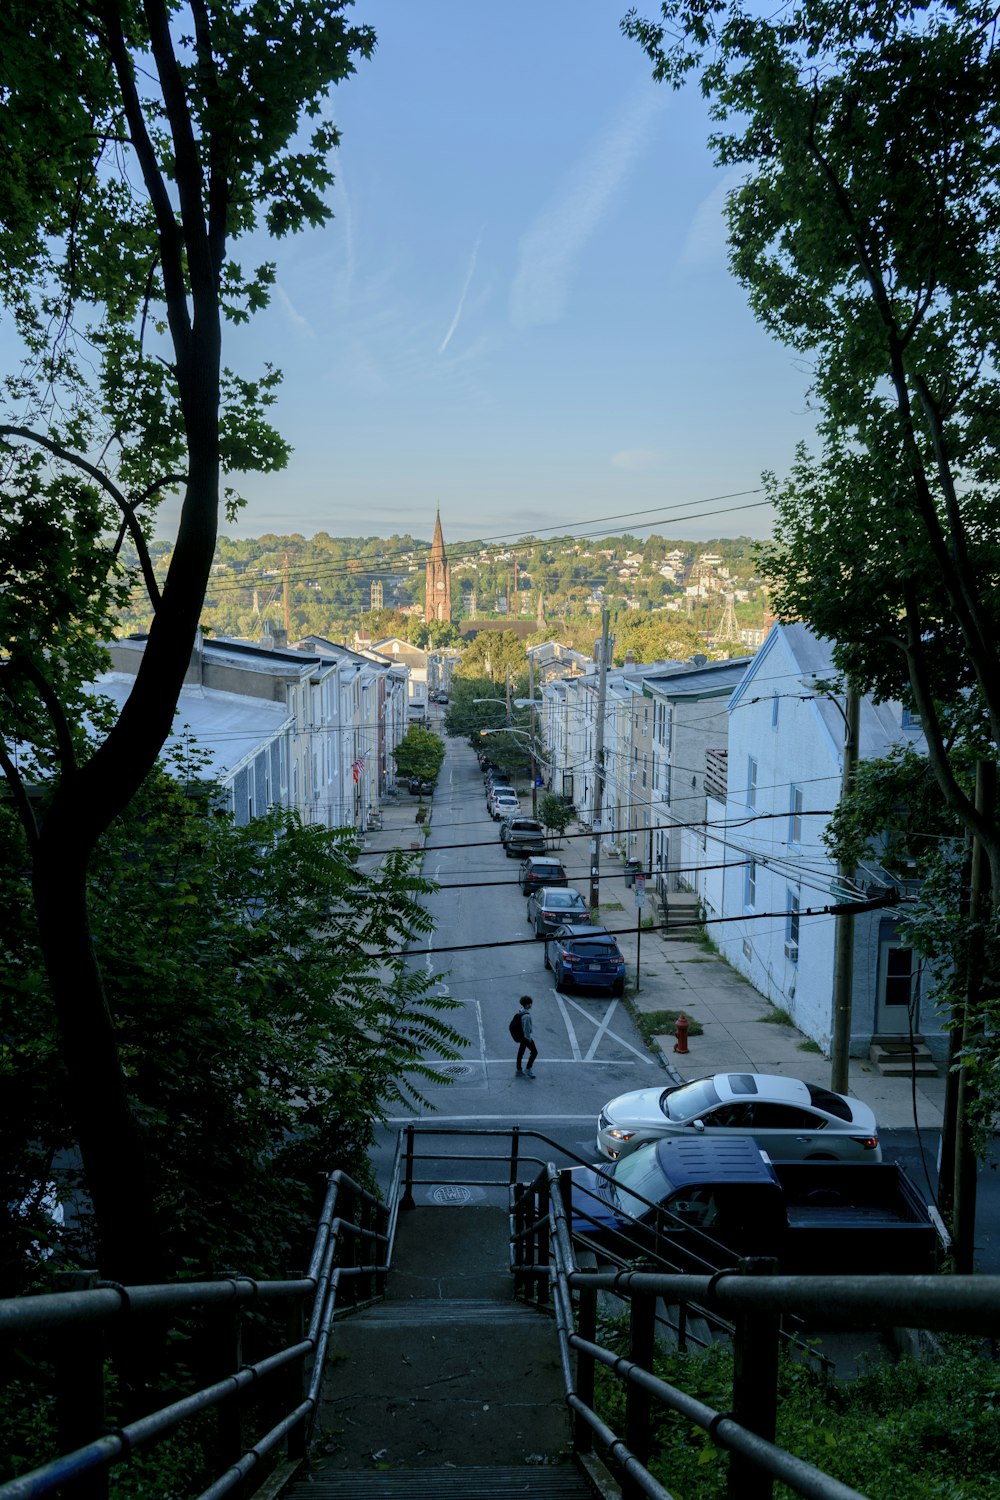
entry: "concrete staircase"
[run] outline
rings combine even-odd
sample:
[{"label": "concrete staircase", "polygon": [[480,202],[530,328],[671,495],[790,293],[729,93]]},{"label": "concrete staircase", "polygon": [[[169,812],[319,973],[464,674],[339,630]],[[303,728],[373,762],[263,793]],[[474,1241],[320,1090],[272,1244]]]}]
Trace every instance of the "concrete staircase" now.
[{"label": "concrete staircase", "polygon": [[502,1207],[419,1207],[400,1216],[386,1300],[338,1320],[333,1331],[310,1467],[284,1494],[300,1500],[343,1500],[356,1497],[521,1497],[532,1500],[592,1500],[596,1491],[572,1459],[569,1424],[554,1319],[514,1298],[508,1263],[508,1214]]},{"label": "concrete staircase", "polygon": [[869,1056],[879,1073],[887,1077],[937,1077],[938,1068],[931,1053],[921,1038],[897,1037],[882,1036],[873,1040],[870,1047]]}]

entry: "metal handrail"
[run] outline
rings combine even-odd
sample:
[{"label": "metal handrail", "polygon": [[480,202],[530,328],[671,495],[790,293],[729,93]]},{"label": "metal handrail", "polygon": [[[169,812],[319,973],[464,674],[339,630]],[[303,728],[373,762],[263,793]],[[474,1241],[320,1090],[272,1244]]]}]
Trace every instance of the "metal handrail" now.
[{"label": "metal handrail", "polygon": [[[708,1276],[647,1271],[584,1271],[577,1267],[568,1212],[557,1169],[549,1164],[542,1189],[552,1221],[547,1239],[552,1276],[552,1291],[567,1403],[574,1415],[576,1448],[587,1453],[595,1437],[612,1465],[620,1472],[624,1499],[670,1500],[635,1448],[643,1446],[650,1401],[680,1413],[733,1456],[729,1492],[746,1500],[770,1498],[774,1479],[815,1500],[864,1500],[860,1493],[778,1446],[773,1440],[776,1386],[762,1391],[760,1382],[777,1369],[778,1317],[790,1311],[805,1317],[821,1315],[829,1327],[833,1307],[846,1325],[861,1316],[876,1327],[915,1326],[931,1330],[996,1335],[1000,1330],[1000,1277],[870,1276],[815,1277],[752,1274],[752,1262]],[[701,1304],[732,1316],[736,1354],[732,1412],[719,1413],[654,1375],[647,1329],[639,1333],[640,1357],[636,1358],[637,1329],[633,1314],[631,1358],[596,1341],[596,1298],[601,1290],[644,1305],[647,1315],[657,1299]],[[600,1364],[627,1386],[626,1431],[623,1437],[605,1425],[594,1406],[594,1365]],[[629,1399],[640,1392],[639,1417],[632,1425],[640,1443],[629,1442]]]},{"label": "metal handrail", "polygon": [[[107,1327],[126,1323],[140,1330],[152,1320],[216,1314],[221,1310],[282,1304],[301,1311],[312,1301],[308,1331],[252,1365],[239,1365],[229,1374],[114,1431],[96,1431],[89,1441],[73,1443],[67,1452],[29,1473],[0,1484],[0,1500],[34,1500],[71,1481],[83,1482],[87,1496],[106,1497],[110,1468],[139,1446],[158,1442],[194,1414],[216,1409],[220,1415],[245,1392],[277,1377],[297,1374],[299,1394],[249,1449],[232,1455],[223,1472],[197,1500],[221,1500],[283,1442],[289,1459],[303,1458],[319,1400],[324,1363],[341,1286],[369,1279],[383,1283],[389,1260],[388,1210],[383,1202],[341,1170],[330,1175],[306,1275],[298,1279],[269,1281],[235,1276],[214,1281],[126,1287],[100,1283],[92,1289],[0,1300],[0,1334],[12,1338],[67,1331],[66,1357],[101,1389],[88,1391],[84,1406],[92,1413],[103,1413],[104,1362],[97,1351],[91,1359],[80,1360],[79,1335],[98,1341]],[[337,1253],[346,1243],[375,1250],[360,1264],[336,1265]],[[302,1379],[311,1356],[312,1364],[304,1391]],[[349,1213],[337,1213],[343,1198]],[[363,1222],[355,1223],[349,1212],[356,1211]]]}]

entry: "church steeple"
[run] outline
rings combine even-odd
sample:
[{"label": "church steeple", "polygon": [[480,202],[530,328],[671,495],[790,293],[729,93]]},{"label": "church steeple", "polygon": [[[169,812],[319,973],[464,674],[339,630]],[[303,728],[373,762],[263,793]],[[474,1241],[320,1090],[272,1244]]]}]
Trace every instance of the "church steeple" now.
[{"label": "church steeple", "polygon": [[450,570],[445,550],[439,509],[436,518],[432,543],[426,567],[425,612],[425,622],[436,620],[451,621]]}]

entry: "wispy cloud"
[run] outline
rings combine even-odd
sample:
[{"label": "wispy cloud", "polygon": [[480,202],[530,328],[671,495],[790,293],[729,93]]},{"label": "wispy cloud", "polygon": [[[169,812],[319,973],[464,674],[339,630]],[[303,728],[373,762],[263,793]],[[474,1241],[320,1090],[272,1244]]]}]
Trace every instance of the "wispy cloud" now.
[{"label": "wispy cloud", "polygon": [[715,269],[719,265],[725,263],[728,251],[727,240],[727,229],[724,213],[727,196],[745,178],[745,168],[731,167],[722,177],[718,184],[701,202],[695,212],[680,257],[681,265]]},{"label": "wispy cloud", "polygon": [[276,283],[274,290],[275,299],[284,312],[291,326],[298,332],[304,332],[315,337],[315,329],[309,320],[297,310],[288,294],[280,283]]},{"label": "wispy cloud", "polygon": [[438,354],[444,353],[459,325],[466,299],[474,273],[483,232],[481,229],[474,244],[466,276],[451,323],[443,340],[438,349]]},{"label": "wispy cloud", "polygon": [[632,100],[583,158],[568,172],[556,197],[521,239],[517,266],[510,294],[510,316],[516,327],[529,327],[558,321],[565,309],[568,287],[577,258],[606,213],[614,194],[636,161],[648,137],[653,120],[669,99],[667,92],[650,86]]},{"label": "wispy cloud", "polygon": [[659,462],[662,455],[656,450],[640,448],[633,448],[618,451],[611,456],[611,463],[614,467],[628,471],[644,471],[655,467]]}]

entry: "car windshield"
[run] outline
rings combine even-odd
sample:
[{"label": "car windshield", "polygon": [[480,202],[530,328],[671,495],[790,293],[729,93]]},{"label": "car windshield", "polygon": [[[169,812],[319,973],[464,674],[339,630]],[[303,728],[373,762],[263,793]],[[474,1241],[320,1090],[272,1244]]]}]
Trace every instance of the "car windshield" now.
[{"label": "car windshield", "polygon": [[546,893],[543,904],[547,909],[566,909],[585,905],[579,892],[559,889]]},{"label": "car windshield", "polygon": [[582,956],[596,958],[618,957],[617,945],[611,940],[576,938],[565,941],[565,946],[572,952]]},{"label": "car windshield", "polygon": [[612,1173],[614,1202],[619,1210],[633,1217],[640,1218],[649,1213],[649,1205],[633,1195],[640,1194],[642,1199],[648,1199],[654,1204],[660,1202],[671,1190],[672,1185],[662,1171],[657,1161],[655,1144],[645,1148],[641,1148],[616,1162]]},{"label": "car windshield", "polygon": [[564,872],[559,865],[534,865],[530,866],[531,877],[543,880],[562,878]]},{"label": "car windshield", "polygon": [[678,1122],[699,1118],[721,1101],[711,1078],[691,1082],[681,1088],[665,1093],[660,1100],[661,1108],[668,1119]]}]

